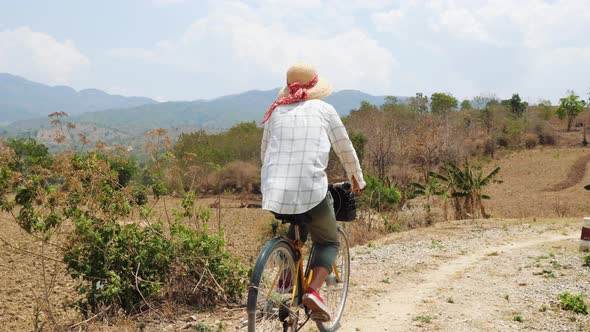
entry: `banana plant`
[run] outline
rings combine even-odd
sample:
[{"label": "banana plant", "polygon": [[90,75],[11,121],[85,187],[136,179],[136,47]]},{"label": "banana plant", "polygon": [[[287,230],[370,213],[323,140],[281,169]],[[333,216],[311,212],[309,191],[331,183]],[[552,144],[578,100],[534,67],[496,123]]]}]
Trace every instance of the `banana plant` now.
[{"label": "banana plant", "polygon": [[412,194],[414,196],[423,196],[426,198],[426,202],[424,206],[428,213],[431,211],[431,200],[433,196],[438,196],[442,197],[446,199],[448,196],[446,191],[442,188],[442,184],[435,178],[431,177],[429,182],[427,184],[423,185],[419,183],[410,183],[410,185],[413,189]]},{"label": "banana plant", "polygon": [[447,163],[441,167],[441,173],[432,172],[428,173],[431,177],[443,182],[446,186],[446,190],[453,199],[453,204],[455,208],[455,218],[462,219],[466,216],[474,216],[475,208],[478,207],[482,217],[490,217],[485,212],[483,204],[483,199],[490,199],[490,196],[483,193],[483,189],[491,183],[501,183],[501,181],[495,179],[501,169],[498,166],[486,175],[479,166],[472,167],[468,162],[465,162],[462,169],[453,163]]}]

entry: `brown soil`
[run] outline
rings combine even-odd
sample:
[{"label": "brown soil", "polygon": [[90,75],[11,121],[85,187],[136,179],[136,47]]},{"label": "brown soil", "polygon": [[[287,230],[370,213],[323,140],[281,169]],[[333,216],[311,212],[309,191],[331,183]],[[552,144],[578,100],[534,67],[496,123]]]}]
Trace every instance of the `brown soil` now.
[{"label": "brown soil", "polygon": [[[590,212],[590,194],[582,187],[590,182],[590,175],[587,169],[583,172],[579,172],[580,167],[574,167],[577,161],[587,158],[589,149],[584,148],[545,149],[540,148],[510,154],[505,158],[490,163],[490,167],[498,166],[502,167],[498,176],[503,183],[490,185],[484,192],[491,196],[491,200],[485,201],[486,211],[494,217],[516,218],[529,217],[546,217],[579,216]],[[577,181],[580,185],[573,185],[557,191],[548,190],[557,184],[563,182],[572,168],[577,168],[576,174],[580,177]],[[571,179],[572,184],[575,179]]]},{"label": "brown soil", "polygon": [[575,162],[570,168],[567,174],[567,178],[561,182],[553,186],[549,191],[560,191],[571,187],[581,182],[586,172],[588,162],[590,162],[590,154],[579,157]]},{"label": "brown soil", "polygon": [[[2,230],[0,237],[0,323],[2,331],[33,331],[35,324],[35,316],[39,313],[39,322],[51,319],[47,312],[43,312],[43,308],[47,308],[47,303],[51,304],[53,319],[57,322],[67,322],[77,319],[77,314],[72,310],[67,308],[67,304],[76,300],[75,282],[65,274],[64,263],[46,260],[46,264],[42,264],[38,256],[34,256],[30,253],[40,254],[50,257],[56,257],[54,248],[48,247],[44,248],[35,244],[30,235],[21,230],[13,220],[4,215],[0,214],[0,226]],[[44,285],[51,285],[54,273],[57,277],[53,286],[47,294],[43,293]]]}]

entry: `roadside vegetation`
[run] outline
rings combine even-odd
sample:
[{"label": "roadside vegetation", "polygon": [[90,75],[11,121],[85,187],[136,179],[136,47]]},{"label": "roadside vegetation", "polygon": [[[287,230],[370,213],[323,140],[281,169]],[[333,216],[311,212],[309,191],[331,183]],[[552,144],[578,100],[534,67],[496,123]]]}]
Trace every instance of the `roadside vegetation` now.
[{"label": "roadside vegetation", "polygon": [[[221,197],[231,195],[238,198],[242,207],[257,207],[260,191],[260,142],[263,131],[254,123],[243,123],[221,133],[196,132],[180,135],[174,144],[165,129],[155,129],[146,136],[145,150],[138,156],[123,146],[109,146],[101,142],[92,142],[82,134],[74,138],[69,132],[77,126],[68,122],[66,113],[54,113],[49,116],[55,129],[53,139],[62,148],[51,154],[48,147],[32,138],[16,138],[0,142],[0,208],[40,246],[41,252],[34,255],[43,266],[59,263],[75,283],[76,299],[71,304],[86,322],[96,319],[158,311],[165,305],[189,305],[200,310],[240,302],[245,292],[250,267],[227,254],[227,241],[220,223]],[[488,185],[501,182],[502,173],[494,159],[510,151],[559,145],[559,131],[580,130],[580,145],[586,145],[584,115],[586,103],[571,91],[557,107],[545,101],[530,106],[516,94],[506,101],[490,96],[482,96],[460,102],[449,93],[436,93],[429,97],[419,93],[404,103],[390,96],[383,105],[362,104],[343,119],[360,158],[366,176],[367,188],[359,200],[358,221],[345,226],[353,244],[366,243],[385,233],[425,226],[444,220],[490,218],[486,205]],[[55,288],[54,280],[61,269],[43,269],[44,281],[37,303],[34,327],[64,329],[68,323],[57,318],[55,306],[48,296]],[[329,178],[344,180],[346,176],[333,154],[329,168]],[[217,197],[216,203],[206,208],[196,208],[195,202],[203,196]],[[582,310],[576,299],[564,296],[561,300],[567,310]],[[164,204],[165,216],[154,213],[154,206]],[[428,324],[432,318],[424,316],[415,319]]]}]

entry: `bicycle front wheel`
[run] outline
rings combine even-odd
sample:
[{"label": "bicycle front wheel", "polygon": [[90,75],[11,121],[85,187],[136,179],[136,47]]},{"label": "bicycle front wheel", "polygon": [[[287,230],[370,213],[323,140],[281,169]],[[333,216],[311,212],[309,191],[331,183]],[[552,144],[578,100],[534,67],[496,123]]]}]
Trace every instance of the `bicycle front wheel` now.
[{"label": "bicycle front wheel", "polygon": [[293,285],[297,281],[296,268],[292,249],[284,240],[277,238],[268,242],[261,252],[254,268],[248,293],[247,307],[248,317],[248,332],[263,331],[297,331],[299,309],[296,302],[298,297],[293,297]]},{"label": "bicycle front wheel", "polygon": [[338,226],[338,233],[340,245],[336,259],[333,266],[333,270],[328,276],[324,284],[321,289],[320,293],[324,298],[330,310],[332,320],[327,322],[317,322],[318,329],[323,332],[331,332],[336,331],[339,327],[339,322],[342,316],[347,296],[349,283],[350,269],[350,261],[349,248],[346,233]]}]

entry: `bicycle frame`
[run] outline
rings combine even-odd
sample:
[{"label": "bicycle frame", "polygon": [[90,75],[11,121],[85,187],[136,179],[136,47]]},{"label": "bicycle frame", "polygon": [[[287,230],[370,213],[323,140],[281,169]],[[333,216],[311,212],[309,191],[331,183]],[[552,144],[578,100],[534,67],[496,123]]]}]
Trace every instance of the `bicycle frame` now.
[{"label": "bicycle frame", "polygon": [[[296,303],[298,307],[301,302],[301,296],[308,289],[313,277],[313,271],[309,269],[309,260],[304,274],[303,263],[303,256],[301,251],[305,244],[300,239],[299,225],[294,225],[295,237],[295,241],[287,240],[292,248],[294,253],[297,258],[294,285],[292,293],[291,303]],[[274,289],[279,278],[280,272],[274,277],[274,278],[269,290],[268,298],[273,289]],[[313,246],[309,256],[311,258],[313,254]],[[281,265],[278,271],[282,271],[283,265],[281,261]],[[294,301],[297,296],[297,302]]]}]

